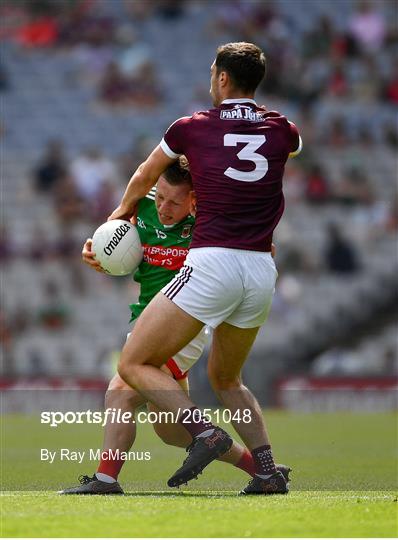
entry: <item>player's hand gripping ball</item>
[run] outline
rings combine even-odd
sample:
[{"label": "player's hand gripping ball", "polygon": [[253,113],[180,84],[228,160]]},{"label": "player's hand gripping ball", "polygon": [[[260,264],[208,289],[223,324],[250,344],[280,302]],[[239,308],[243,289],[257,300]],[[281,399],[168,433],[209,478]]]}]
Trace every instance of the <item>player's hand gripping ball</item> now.
[{"label": "player's hand gripping ball", "polygon": [[129,274],[135,271],[141,262],[143,257],[143,250],[136,227],[127,221],[121,220],[110,220],[100,226],[95,232],[92,239],[92,251],[95,252],[95,257],[100,263],[103,269],[109,274],[115,276],[121,276]]}]

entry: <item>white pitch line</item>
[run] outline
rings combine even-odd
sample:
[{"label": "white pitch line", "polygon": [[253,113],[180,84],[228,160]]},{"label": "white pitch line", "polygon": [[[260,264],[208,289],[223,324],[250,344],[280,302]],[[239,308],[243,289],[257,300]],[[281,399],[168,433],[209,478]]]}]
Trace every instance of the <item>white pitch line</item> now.
[{"label": "white pitch line", "polygon": [[[327,495],[311,494],[305,491],[304,492],[294,491],[289,493],[286,497],[279,497],[278,500],[287,500],[298,497],[302,498],[303,494],[308,494],[308,499],[324,500],[343,499],[384,500],[390,499],[393,497],[397,497],[398,493],[392,492],[383,495],[379,494],[375,495],[347,494],[342,493],[334,495]],[[195,496],[196,494],[201,496],[205,495],[218,497],[222,497],[224,495],[237,495],[237,491],[233,490],[220,492],[194,491],[182,491],[178,493],[169,493],[162,490],[155,491],[150,490],[153,496],[168,494],[170,497],[183,497],[184,495]],[[13,497],[20,496],[43,495],[49,497],[55,496],[59,497],[59,494],[55,491],[4,491],[0,492],[0,497],[3,496]],[[135,492],[134,495],[138,497],[140,496],[140,492]],[[146,496],[148,496],[148,492],[144,492]]]}]

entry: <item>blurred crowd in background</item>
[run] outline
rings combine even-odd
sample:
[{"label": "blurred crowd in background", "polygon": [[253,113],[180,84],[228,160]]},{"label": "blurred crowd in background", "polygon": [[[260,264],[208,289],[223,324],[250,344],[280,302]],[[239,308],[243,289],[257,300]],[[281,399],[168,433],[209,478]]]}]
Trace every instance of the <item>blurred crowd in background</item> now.
[{"label": "blurred crowd in background", "polygon": [[230,41],[252,41],[263,48],[267,58],[267,75],[257,95],[258,103],[284,113],[299,126],[304,145],[301,156],[287,163],[284,181],[287,210],[275,236],[279,279],[271,318],[258,340],[259,353],[271,359],[266,368],[256,364],[256,377],[288,372],[353,375],[390,375],[397,372],[396,309],[390,304],[396,294],[396,237],[398,226],[397,170],[398,42],[397,3],[393,0],[366,1],[260,0],[23,0],[2,2],[0,89],[4,112],[0,127],[5,166],[3,170],[4,214],[0,232],[0,257],[4,270],[0,339],[4,357],[3,376],[74,375],[89,377],[108,377],[111,354],[119,349],[128,326],[128,304],[138,292],[131,279],[102,277],[83,267],[80,261],[81,244],[113,210],[130,176],[175,118],[209,107],[209,68],[218,45]]}]

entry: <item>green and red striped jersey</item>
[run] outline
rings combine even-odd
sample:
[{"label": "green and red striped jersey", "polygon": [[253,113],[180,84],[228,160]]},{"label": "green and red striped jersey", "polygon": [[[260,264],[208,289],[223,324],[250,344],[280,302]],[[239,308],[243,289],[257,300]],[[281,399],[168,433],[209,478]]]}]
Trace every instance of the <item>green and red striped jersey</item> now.
[{"label": "green and red striped jersey", "polygon": [[140,284],[140,295],[137,303],[130,305],[131,313],[131,321],[137,318],[155,295],[176,275],[184,263],[192,237],[193,227],[195,221],[192,216],[188,216],[180,222],[171,226],[165,226],[159,221],[155,203],[155,188],[146,197],[140,200],[138,207],[137,228],[144,251],[143,260],[134,275],[134,280]]}]

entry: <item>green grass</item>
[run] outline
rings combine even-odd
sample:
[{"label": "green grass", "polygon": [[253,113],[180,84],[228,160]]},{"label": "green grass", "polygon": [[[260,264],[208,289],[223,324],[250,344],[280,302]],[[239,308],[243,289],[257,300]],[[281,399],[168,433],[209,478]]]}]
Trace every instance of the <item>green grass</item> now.
[{"label": "green grass", "polygon": [[235,493],[246,484],[247,478],[242,471],[222,463],[212,463],[201,478],[178,492],[165,487],[166,480],[181,462],[183,452],[158,442],[149,425],[141,426],[135,447],[139,451],[151,450],[152,458],[150,462],[128,462],[119,478],[128,495],[124,497],[60,497],[54,491],[75,484],[78,474],[92,474],[95,470],[95,462],[86,461],[81,465],[72,462],[40,463],[39,448],[66,448],[83,449],[100,447],[102,430],[97,426],[66,426],[54,429],[39,424],[38,417],[7,416],[3,419],[1,433],[1,472],[3,493],[0,498],[1,514],[1,535],[8,537],[36,536],[41,537],[223,537],[394,537],[398,534],[396,505],[397,467],[396,463],[397,435],[396,418],[391,414],[292,414],[270,411],[266,415],[278,461],[287,463],[294,468],[290,494],[286,496],[239,498]]},{"label": "green grass", "polygon": [[39,492],[19,493],[3,495],[2,506],[5,514],[2,535],[12,537],[90,537],[94,536],[109,537],[286,537],[387,537],[396,535],[396,504],[392,495],[376,492],[356,494],[349,492],[294,492],[285,497],[240,499],[234,494],[219,493],[213,495],[189,492],[176,495],[161,493],[156,495],[96,498],[62,498],[53,494]]}]

